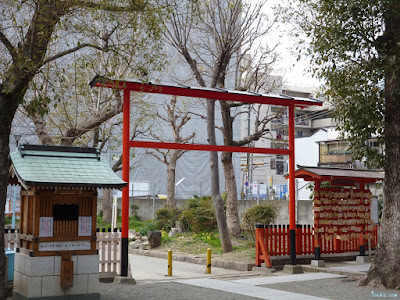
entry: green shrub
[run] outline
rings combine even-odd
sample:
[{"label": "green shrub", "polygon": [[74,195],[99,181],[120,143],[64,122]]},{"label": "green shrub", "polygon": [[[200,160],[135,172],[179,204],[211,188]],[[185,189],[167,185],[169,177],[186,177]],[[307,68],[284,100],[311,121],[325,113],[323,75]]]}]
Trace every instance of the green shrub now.
[{"label": "green shrub", "polygon": [[150,221],[146,222],[139,230],[140,231],[138,231],[141,236],[147,236],[147,233],[148,231],[157,230],[157,227],[155,223]]},{"label": "green shrub", "polygon": [[255,224],[258,223],[265,224],[269,224],[273,222],[277,216],[278,212],[278,208],[276,204],[271,202],[267,202],[251,207],[245,211],[242,217],[242,229],[246,232],[248,236],[255,240]]},{"label": "green shrub", "polygon": [[131,204],[130,207],[130,215],[137,220],[141,220],[141,219],[138,213],[139,207],[137,204]]},{"label": "green shrub", "polygon": [[6,226],[7,225],[12,223],[12,217],[10,216],[6,216],[3,218],[5,218],[4,222]]},{"label": "green shrub", "polygon": [[207,232],[215,230],[217,228],[217,224],[215,215],[214,206],[211,197],[200,197],[194,196],[194,198],[190,199],[185,203],[184,208],[181,214],[180,219],[185,226],[189,229],[197,233],[200,232]]},{"label": "green shrub", "polygon": [[155,219],[156,226],[158,230],[164,229],[168,232],[170,231],[172,227],[175,227],[175,224],[178,219],[181,212],[179,208],[175,207],[165,206],[155,212]]}]

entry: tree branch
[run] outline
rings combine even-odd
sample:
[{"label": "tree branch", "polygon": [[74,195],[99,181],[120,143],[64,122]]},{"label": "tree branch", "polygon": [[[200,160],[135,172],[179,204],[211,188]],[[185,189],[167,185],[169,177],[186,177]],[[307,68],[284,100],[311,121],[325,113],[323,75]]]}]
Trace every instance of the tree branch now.
[{"label": "tree branch", "polygon": [[14,61],[15,61],[17,57],[17,53],[15,48],[4,34],[0,30],[0,41],[6,48],[11,56],[13,60]]},{"label": "tree branch", "polygon": [[78,0],[72,0],[71,2],[70,0],[71,6],[76,6],[86,8],[96,9],[113,12],[136,12],[143,11],[148,5],[148,1],[138,0],[131,0],[131,4],[128,6],[120,6],[109,4],[109,1],[103,1],[99,3],[94,2],[90,1]]},{"label": "tree branch", "polygon": [[42,65],[44,65],[52,61],[77,51],[83,48],[88,47],[100,50],[101,51],[106,51],[106,49],[97,45],[92,44],[88,43],[84,43],[75,47],[61,52],[56,54],[56,55],[49,57],[43,60]]}]

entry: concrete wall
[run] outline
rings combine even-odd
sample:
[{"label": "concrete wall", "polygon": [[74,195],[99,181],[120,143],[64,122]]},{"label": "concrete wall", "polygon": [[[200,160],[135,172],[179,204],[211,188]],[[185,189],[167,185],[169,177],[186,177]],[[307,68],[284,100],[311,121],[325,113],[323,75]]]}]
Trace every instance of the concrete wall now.
[{"label": "concrete wall", "polygon": [[99,255],[72,255],[71,259],[73,262],[73,287],[66,289],[62,289],[60,285],[61,271],[61,256],[54,256],[32,257],[17,252],[15,256],[14,283],[13,291],[17,299],[38,299],[42,297],[49,298],[60,296],[71,296],[67,299],[100,299],[99,288]]},{"label": "concrete wall", "polygon": [[[131,203],[139,206],[138,215],[143,219],[141,220],[153,219],[154,217],[153,213],[159,209],[165,206],[166,200],[161,199],[143,198],[135,198]],[[313,224],[313,217],[312,208],[313,202],[309,200],[299,200],[296,206],[297,211],[297,215],[296,219],[298,224]],[[268,200],[260,200],[260,203],[267,202],[271,202],[279,206],[279,214],[275,224],[289,224],[288,206],[289,202],[288,200],[276,200],[272,201]],[[238,206],[240,219],[244,211],[249,208],[257,204],[257,200],[238,200]],[[177,199],[177,207],[182,207],[186,200],[180,199]],[[118,204],[121,208],[121,199],[118,199]]]}]

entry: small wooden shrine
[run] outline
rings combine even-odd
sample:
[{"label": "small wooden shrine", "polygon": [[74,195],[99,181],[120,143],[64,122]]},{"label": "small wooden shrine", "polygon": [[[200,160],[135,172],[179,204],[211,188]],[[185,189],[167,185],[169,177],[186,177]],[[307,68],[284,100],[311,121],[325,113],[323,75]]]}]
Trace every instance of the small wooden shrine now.
[{"label": "small wooden shrine", "polygon": [[[306,181],[314,181],[314,195],[313,208],[314,226],[297,224],[296,229],[296,253],[300,255],[314,255],[315,259],[310,262],[315,266],[323,266],[324,262],[321,258],[321,254],[352,253],[359,252],[358,261],[365,262],[366,241],[370,240],[371,244],[377,244],[378,225],[377,214],[372,218],[372,211],[377,211],[377,203],[367,185],[384,180],[384,173],[379,171],[297,166],[299,167],[295,172],[295,178],[302,178]],[[271,256],[288,256],[290,251],[289,238],[289,231],[287,225],[272,225],[256,224],[256,254],[255,265],[260,266],[263,261],[268,268],[272,267]]]},{"label": "small wooden shrine", "polygon": [[97,291],[99,274],[98,254],[96,248],[97,194],[97,188],[110,188],[121,189],[126,185],[101,158],[97,149],[72,147],[31,145],[21,145],[18,151],[11,154],[10,184],[21,184],[20,248],[17,249],[13,298],[18,299],[28,299],[42,297],[59,297],[66,300],[72,295],[77,299],[100,299]]},{"label": "small wooden shrine", "polygon": [[[346,169],[299,166],[295,173],[295,178],[302,178],[306,181],[315,181],[313,206],[314,214],[314,222],[315,258],[319,261],[321,252],[321,239],[334,241],[335,252],[342,252],[342,245],[351,240],[357,237],[359,246],[360,256],[365,256],[365,241],[372,238],[375,229],[374,225],[375,223],[371,215],[371,203],[373,196],[369,188],[365,185],[369,183],[375,183],[384,179],[384,173],[379,171]],[[322,187],[321,182],[326,182],[327,187]]]}]

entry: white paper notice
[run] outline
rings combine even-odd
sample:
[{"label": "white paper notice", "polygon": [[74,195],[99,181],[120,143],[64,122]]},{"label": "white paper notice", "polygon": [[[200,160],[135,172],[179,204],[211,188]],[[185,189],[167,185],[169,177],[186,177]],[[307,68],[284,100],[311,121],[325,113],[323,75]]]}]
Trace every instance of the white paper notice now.
[{"label": "white paper notice", "polygon": [[78,231],[78,236],[91,236],[92,222],[92,217],[84,217],[80,216],[79,218]]},{"label": "white paper notice", "polygon": [[69,241],[65,242],[40,242],[39,245],[39,251],[64,251],[83,250],[89,250],[91,249],[91,245],[90,241]]},{"label": "white paper notice", "polygon": [[371,218],[374,222],[375,224],[379,224],[379,214],[378,203],[378,199],[375,197],[371,199]]},{"label": "white paper notice", "polygon": [[41,217],[40,220],[39,237],[52,237],[53,235],[53,217]]}]

